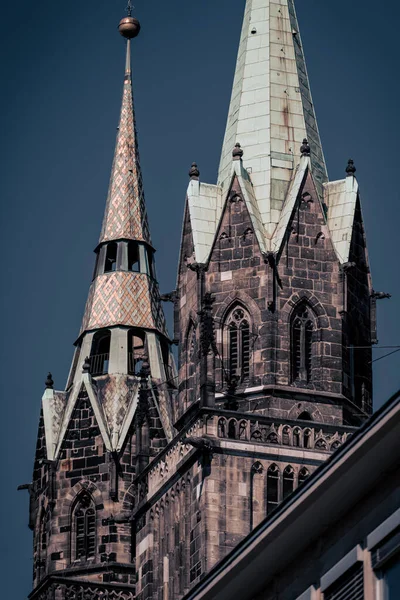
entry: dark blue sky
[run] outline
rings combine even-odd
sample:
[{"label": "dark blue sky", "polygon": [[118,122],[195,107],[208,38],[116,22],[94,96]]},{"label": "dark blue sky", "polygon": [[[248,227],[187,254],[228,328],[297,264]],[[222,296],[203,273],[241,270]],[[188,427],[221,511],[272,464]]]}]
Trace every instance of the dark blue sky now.
[{"label": "dark blue sky", "polygon": [[[1,63],[2,166],[1,191],[3,270],[1,365],[2,434],[1,439],[2,472],[0,565],[2,596],[17,600],[30,592],[32,564],[27,492],[16,492],[17,485],[31,480],[37,425],[46,374],[51,369],[58,389],[64,386],[88,290],[107,191],[121,98],[124,63],[124,43],[116,28],[124,12],[124,0],[89,0],[66,3],[45,1],[26,3],[14,2],[2,7],[1,42],[6,60]],[[144,182],[161,291],[175,288],[176,268],[188,170],[193,159],[199,163],[202,181],[215,182],[235,63],[245,0],[172,0],[137,0],[135,14],[142,22],[142,33],[134,43],[134,88]],[[399,127],[398,28],[400,8],[394,0],[379,5],[369,0],[297,0],[297,9],[321,135],[331,180],[342,178],[348,157],[355,159],[361,191],[375,289],[392,292],[394,298],[379,303],[379,340],[381,345],[400,345],[398,242],[399,238],[400,196],[397,180]],[[400,353],[375,364],[375,407],[381,405],[400,385]],[[386,351],[376,349],[375,359]]]}]

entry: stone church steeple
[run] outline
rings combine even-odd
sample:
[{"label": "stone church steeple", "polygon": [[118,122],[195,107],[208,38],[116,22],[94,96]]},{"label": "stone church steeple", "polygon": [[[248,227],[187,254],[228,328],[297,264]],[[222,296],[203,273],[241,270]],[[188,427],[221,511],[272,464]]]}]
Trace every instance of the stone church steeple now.
[{"label": "stone church steeple", "polygon": [[[154,252],[148,226],[138,152],[131,79],[130,42],[139,32],[139,23],[129,15],[119,26],[128,41],[122,108],[105,215],[96,255],[96,265],[66,391],[56,391],[50,374],[43,398],[33,479],[30,485],[30,525],[34,532],[34,600],[151,600],[177,600],[186,594],[263,519],[270,516],[357,428],[372,411],[371,345],[376,341],[375,294],[372,288],[358,182],[353,161],[344,161],[343,180],[328,181],[293,0],[247,0],[217,183],[205,183],[195,162],[189,172],[176,290],[160,297],[154,269]],[[178,342],[179,365],[177,375],[160,300],[174,301],[174,340]]]},{"label": "stone church steeple", "polygon": [[[30,525],[34,532],[33,598],[84,598],[113,597],[128,600],[134,599],[135,566],[132,560],[134,545],[130,515],[133,499],[131,487],[133,481],[148,465],[151,460],[173,437],[173,400],[176,384],[176,372],[156,278],[154,254],[147,217],[139,156],[132,88],[131,63],[131,41],[139,33],[140,23],[130,15],[121,21],[119,30],[126,40],[126,61],[121,111],[105,213],[99,243],[95,250],[96,263],[66,390],[56,391],[50,373],[43,398],[33,479],[30,485]],[[108,596],[117,587],[118,595]]]}]

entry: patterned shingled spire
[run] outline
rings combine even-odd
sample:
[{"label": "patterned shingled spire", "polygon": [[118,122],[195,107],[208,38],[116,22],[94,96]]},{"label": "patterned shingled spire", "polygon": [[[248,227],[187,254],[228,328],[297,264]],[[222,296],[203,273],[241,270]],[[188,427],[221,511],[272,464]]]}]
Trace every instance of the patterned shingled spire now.
[{"label": "patterned shingled spire", "polygon": [[133,100],[130,53],[130,40],[127,39],[127,48],[125,74],[122,103],[117,138],[107,201],[99,243],[119,239],[129,239],[151,243],[143,190],[142,177],[140,166]]}]

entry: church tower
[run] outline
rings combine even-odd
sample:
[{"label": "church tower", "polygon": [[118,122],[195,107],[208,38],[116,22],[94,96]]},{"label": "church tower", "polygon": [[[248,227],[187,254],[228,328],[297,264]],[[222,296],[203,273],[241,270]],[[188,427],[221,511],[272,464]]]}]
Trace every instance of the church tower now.
[{"label": "church tower", "polygon": [[104,219],[96,254],[96,264],[72,365],[65,391],[55,391],[50,373],[43,398],[33,479],[30,487],[30,527],[34,530],[33,590],[31,598],[45,600],[114,598],[129,600],[134,598],[136,573],[134,561],[135,539],[130,518],[133,505],[132,482],[147,466],[152,457],[172,439],[172,403],[176,374],[155,274],[154,254],[146,212],[133,104],[131,69],[131,40],[139,34],[140,23],[130,15],[120,22],[119,30],[126,40],[126,61],[121,112]]},{"label": "church tower", "polygon": [[[372,289],[356,168],[350,159],[340,181],[329,181],[322,148],[293,0],[247,0],[217,183],[204,183],[194,162],[189,173],[176,290],[161,297],[155,276],[154,253],[146,214],[133,107],[130,44],[141,28],[131,14],[120,22],[120,32],[128,41],[121,113],[104,220],[98,246],[94,274],[66,390],[55,391],[50,373],[43,398],[33,479],[30,485],[30,525],[34,533],[33,600],[178,600],[190,590],[261,521],[270,515],[339,447],[372,412],[371,345],[376,342],[375,293]],[[160,301],[174,302],[174,340],[178,342],[178,373],[175,367]]]},{"label": "church tower", "polygon": [[229,109],[216,185],[203,182],[196,162],[189,171],[176,291],[170,295],[175,307],[175,338],[179,340],[179,385],[175,426],[179,434],[139,477],[136,483],[149,488],[145,504],[139,504],[132,516],[137,521],[137,598],[180,598],[245,537],[254,526],[274,512],[336,448],[340,446],[372,412],[371,346],[375,339],[374,297],[371,282],[359,190],[353,161],[344,162],[343,179],[331,182],[328,178],[293,0],[247,0]]}]

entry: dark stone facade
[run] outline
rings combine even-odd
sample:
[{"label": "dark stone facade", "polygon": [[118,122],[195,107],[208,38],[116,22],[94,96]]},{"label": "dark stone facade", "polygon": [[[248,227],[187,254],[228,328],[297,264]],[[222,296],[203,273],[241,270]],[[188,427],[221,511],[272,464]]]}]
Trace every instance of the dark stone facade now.
[{"label": "dark stone facade", "polygon": [[[45,431],[41,417],[31,499],[31,525],[34,530],[34,591],[31,598],[62,600],[69,598],[150,599],[174,600],[184,595],[255,526],[307,478],[337,448],[353,433],[354,429],[371,410],[371,351],[370,282],[361,213],[357,213],[348,265],[341,267],[327,229],[324,211],[309,175],[300,191],[279,253],[262,254],[239,183],[235,180],[226,203],[208,265],[197,265],[193,258],[194,249],[189,212],[185,217],[175,314],[175,337],[179,338],[179,385],[175,408],[175,437],[168,443],[150,387],[142,382],[135,416],[121,452],[108,452],[84,384],[65,432],[61,453],[57,462],[46,461]],[[231,377],[226,324],[233,307],[239,307],[249,322],[249,367],[243,377]],[[313,323],[307,377],[294,377],[293,318],[305,306]],[[75,508],[85,494],[95,509],[95,550],[92,555],[77,558]],[[92,380],[101,401],[105,377]],[[352,345],[368,346],[360,351],[351,349]]]}]

